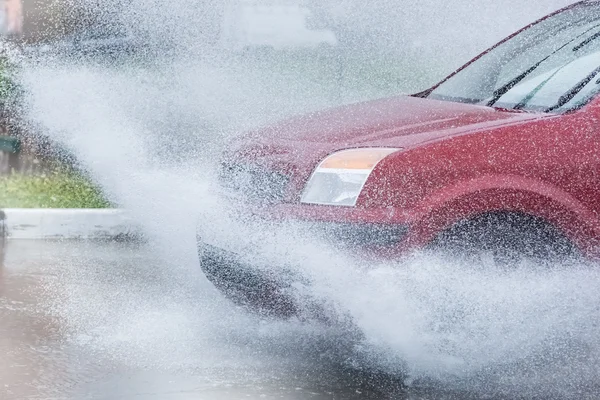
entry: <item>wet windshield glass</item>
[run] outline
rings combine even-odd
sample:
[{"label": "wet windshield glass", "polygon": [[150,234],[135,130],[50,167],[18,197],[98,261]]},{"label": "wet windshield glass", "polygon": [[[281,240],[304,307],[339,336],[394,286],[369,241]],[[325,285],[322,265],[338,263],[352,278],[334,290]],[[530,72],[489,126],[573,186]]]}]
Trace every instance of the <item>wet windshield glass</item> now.
[{"label": "wet windshield glass", "polygon": [[522,110],[550,112],[561,112],[582,106],[600,91],[600,3],[586,3],[550,17],[531,27],[493,49],[436,88],[428,97],[436,99]]}]

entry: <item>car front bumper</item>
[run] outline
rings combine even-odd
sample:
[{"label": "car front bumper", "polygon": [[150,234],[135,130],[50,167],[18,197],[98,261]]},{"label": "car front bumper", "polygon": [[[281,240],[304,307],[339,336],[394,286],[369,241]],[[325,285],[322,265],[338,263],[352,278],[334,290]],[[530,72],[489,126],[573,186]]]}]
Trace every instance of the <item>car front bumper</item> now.
[{"label": "car front bumper", "polygon": [[289,317],[297,314],[299,310],[292,292],[292,280],[284,274],[277,276],[266,273],[257,266],[246,263],[237,254],[199,241],[198,246],[198,251],[202,269],[209,281],[222,293],[235,304],[260,313],[282,317]]},{"label": "car front bumper", "polygon": [[[243,260],[238,254],[210,244],[198,235],[198,252],[202,270],[215,287],[236,304],[260,313],[284,318],[302,314],[318,315],[323,313],[319,305],[306,298],[299,304],[299,296],[296,290],[298,284],[306,285],[311,284],[281,265],[276,268],[262,268],[263,266],[253,265]],[[341,247],[355,253],[371,257],[385,253],[385,249],[394,248],[402,241],[408,230],[405,226],[376,224],[317,222],[312,221],[310,225],[316,236],[324,239],[336,247]]]}]

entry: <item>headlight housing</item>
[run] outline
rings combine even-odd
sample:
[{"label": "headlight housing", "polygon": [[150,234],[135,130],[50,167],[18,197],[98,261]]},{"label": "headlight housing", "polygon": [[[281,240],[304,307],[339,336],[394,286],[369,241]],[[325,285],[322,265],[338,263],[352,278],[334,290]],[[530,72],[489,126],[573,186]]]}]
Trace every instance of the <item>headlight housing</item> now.
[{"label": "headlight housing", "polygon": [[332,154],[323,160],[313,173],[306,186],[301,199],[301,203],[312,204],[344,206],[351,207],[356,205],[359,196],[367,180],[378,163],[391,154],[399,150],[395,148],[364,148],[362,149],[353,149],[340,151]]}]

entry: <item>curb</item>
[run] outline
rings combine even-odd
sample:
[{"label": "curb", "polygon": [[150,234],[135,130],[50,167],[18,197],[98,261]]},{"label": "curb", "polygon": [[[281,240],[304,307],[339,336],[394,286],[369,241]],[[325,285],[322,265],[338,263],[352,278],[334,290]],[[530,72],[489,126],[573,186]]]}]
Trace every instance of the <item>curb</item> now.
[{"label": "curb", "polygon": [[0,237],[12,239],[96,239],[113,240],[140,239],[143,235],[140,227],[124,210],[112,209],[5,209],[0,211]]}]

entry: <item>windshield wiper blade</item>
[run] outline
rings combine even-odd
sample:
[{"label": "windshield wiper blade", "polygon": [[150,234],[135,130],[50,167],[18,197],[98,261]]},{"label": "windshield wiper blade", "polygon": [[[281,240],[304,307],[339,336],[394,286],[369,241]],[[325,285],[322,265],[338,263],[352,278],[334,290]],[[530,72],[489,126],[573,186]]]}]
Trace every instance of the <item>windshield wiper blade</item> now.
[{"label": "windshield wiper blade", "polygon": [[552,55],[550,55],[545,58],[534,65],[513,79],[503,86],[493,92],[493,96],[491,100],[487,104],[488,107],[492,107],[499,99],[507,93],[519,83],[538,68],[542,63],[548,59]]},{"label": "windshield wiper blade", "polygon": [[573,48],[573,52],[576,52],[592,42],[600,37],[600,32],[598,32],[596,33],[585,40]]},{"label": "windshield wiper blade", "polygon": [[[581,92],[599,73],[600,75],[600,66],[595,69],[583,79],[574,86],[567,92],[560,97],[557,104],[547,109],[545,112],[549,112],[553,111],[562,107],[568,103],[575,98],[577,94]],[[600,84],[600,81],[596,82]]]},{"label": "windshield wiper blade", "polygon": [[[524,79],[537,69],[540,65],[546,61],[554,55],[568,46],[572,43],[579,38],[592,30],[597,28],[600,24],[598,24],[585,31],[558,48],[515,78],[493,92],[492,98],[487,104],[488,107],[493,107],[496,102]],[[589,42],[585,43],[584,45],[596,39],[593,34],[591,41],[588,37]],[[581,46],[581,44],[574,49],[576,52],[577,47]]]}]

